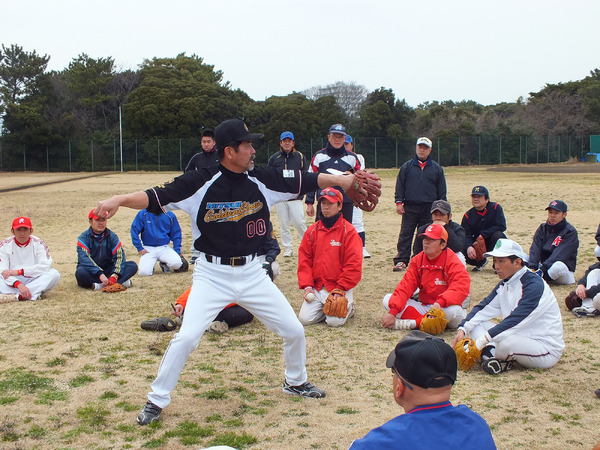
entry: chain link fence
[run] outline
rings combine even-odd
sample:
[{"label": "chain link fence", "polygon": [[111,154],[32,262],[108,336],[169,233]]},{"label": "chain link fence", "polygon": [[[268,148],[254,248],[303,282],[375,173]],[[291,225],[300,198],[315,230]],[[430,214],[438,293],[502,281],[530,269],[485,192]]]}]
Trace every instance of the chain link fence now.
[{"label": "chain link fence", "polygon": [[[7,171],[85,172],[112,171],[183,171],[191,157],[201,150],[200,138],[192,139],[127,139],[123,141],[122,158],[120,141],[116,139],[92,140],[70,140],[58,145],[47,146],[43,148],[30,148],[25,145],[11,144],[0,138],[0,170]],[[434,137],[432,157],[443,166],[462,166],[508,164],[530,164],[562,162],[575,158],[581,160],[590,150],[590,136],[549,135],[545,136],[506,136]],[[359,137],[354,137],[355,151],[364,155],[368,168],[397,168],[414,156],[416,139],[396,139],[381,137]],[[270,156],[279,150],[279,143],[260,140],[254,142],[257,164],[266,164]],[[316,152],[327,144],[326,136],[307,140],[296,140],[296,146],[309,160]]]}]

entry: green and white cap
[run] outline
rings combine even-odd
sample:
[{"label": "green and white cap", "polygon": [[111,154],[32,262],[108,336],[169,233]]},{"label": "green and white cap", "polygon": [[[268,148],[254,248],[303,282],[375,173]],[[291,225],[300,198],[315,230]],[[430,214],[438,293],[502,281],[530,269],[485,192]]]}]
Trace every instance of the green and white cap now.
[{"label": "green and white cap", "polygon": [[493,250],[484,254],[485,257],[502,257],[515,256],[522,259],[525,263],[528,259],[528,255],[523,252],[522,248],[519,244],[512,240],[508,239],[498,239]]}]

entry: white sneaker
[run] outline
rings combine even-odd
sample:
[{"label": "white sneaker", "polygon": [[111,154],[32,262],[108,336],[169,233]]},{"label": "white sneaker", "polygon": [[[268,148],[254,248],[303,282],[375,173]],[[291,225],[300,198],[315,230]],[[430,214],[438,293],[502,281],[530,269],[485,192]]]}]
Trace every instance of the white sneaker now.
[{"label": "white sneaker", "polygon": [[0,294],[0,303],[18,302],[18,294]]},{"label": "white sneaker", "polygon": [[370,258],[371,256],[367,250],[366,251],[366,247],[363,247],[363,258]]},{"label": "white sneaker", "polygon": [[101,283],[93,283],[92,290],[96,290],[97,291],[102,290],[102,289],[104,285]]},{"label": "white sneaker", "polygon": [[214,321],[209,325],[208,330],[209,332],[217,334],[222,334],[228,331],[230,329],[229,328],[228,324],[224,321]]},{"label": "white sneaker", "polygon": [[394,329],[397,330],[412,330],[416,328],[416,321],[411,319],[396,319]]},{"label": "white sneaker", "polygon": [[285,257],[289,257],[293,256],[293,249],[290,248],[285,250],[283,256]]},{"label": "white sneaker", "polygon": [[121,283],[124,287],[128,288],[132,287],[132,283],[131,279],[126,280],[125,282]]}]

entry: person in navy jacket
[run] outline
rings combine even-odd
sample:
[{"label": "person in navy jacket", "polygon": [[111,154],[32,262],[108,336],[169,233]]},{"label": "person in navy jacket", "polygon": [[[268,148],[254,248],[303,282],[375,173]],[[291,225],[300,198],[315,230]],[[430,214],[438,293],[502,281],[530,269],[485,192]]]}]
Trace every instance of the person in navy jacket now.
[{"label": "person in navy jacket", "polygon": [[353,442],[349,450],[373,449],[388,450],[403,448],[438,449],[470,449],[487,450],[496,448],[490,429],[484,419],[464,404],[454,406],[450,401],[452,387],[457,377],[457,362],[454,350],[441,339],[420,331],[414,330],[407,334],[396,346],[387,358],[386,367],[391,369],[393,377],[392,381],[394,401],[404,409],[405,413],[372,430],[364,437]]},{"label": "person in navy jacket", "polygon": [[577,230],[566,220],[567,214],[567,204],[560,200],[553,200],[546,209],[548,213],[548,218],[546,222],[540,225],[535,234],[529,252],[529,258],[528,267],[535,271],[547,281],[559,284],[575,284],[574,272],[576,268],[576,262],[579,243]]}]

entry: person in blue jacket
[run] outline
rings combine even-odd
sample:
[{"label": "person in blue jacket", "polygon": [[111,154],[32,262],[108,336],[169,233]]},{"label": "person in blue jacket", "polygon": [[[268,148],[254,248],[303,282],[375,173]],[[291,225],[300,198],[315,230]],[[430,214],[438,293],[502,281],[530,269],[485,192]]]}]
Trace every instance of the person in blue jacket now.
[{"label": "person in blue jacket", "polygon": [[[142,208],[137,214],[131,226],[131,239],[140,256],[138,275],[143,276],[151,276],[157,260],[163,272],[168,273],[172,271],[178,272],[182,265],[181,248],[182,236],[181,229],[177,219],[173,212],[153,214]],[[173,247],[169,246],[172,240]]]},{"label": "person in blue jacket", "polygon": [[404,409],[405,413],[372,430],[364,438],[353,441],[350,450],[371,449],[385,450],[390,449],[471,449],[484,450],[496,448],[490,429],[484,419],[465,405],[454,406],[450,401],[451,391],[457,376],[457,360],[454,350],[440,338],[414,329],[401,340],[387,358],[386,367],[391,369],[394,400]]},{"label": "person in blue jacket", "polygon": [[546,209],[548,213],[548,220],[539,226],[534,236],[529,252],[528,267],[539,274],[547,281],[559,284],[571,284],[575,283],[574,273],[576,268],[576,263],[579,243],[577,230],[566,220],[567,214],[567,204],[560,200],[553,200]]},{"label": "person in blue jacket", "polygon": [[79,236],[76,247],[78,259],[75,275],[78,285],[85,288],[90,288],[94,290],[99,290],[110,284],[119,283],[126,287],[131,287],[131,278],[137,271],[137,264],[132,261],[126,261],[125,254],[120,240],[116,234],[107,228],[107,218],[95,216],[93,209],[88,215],[90,227]]}]

